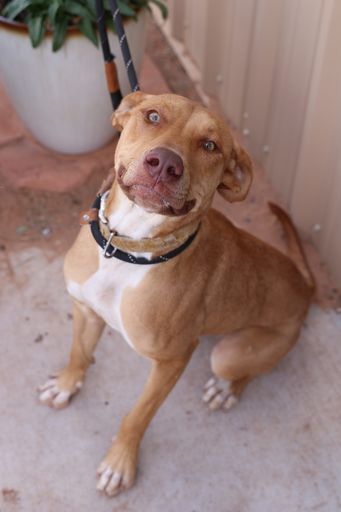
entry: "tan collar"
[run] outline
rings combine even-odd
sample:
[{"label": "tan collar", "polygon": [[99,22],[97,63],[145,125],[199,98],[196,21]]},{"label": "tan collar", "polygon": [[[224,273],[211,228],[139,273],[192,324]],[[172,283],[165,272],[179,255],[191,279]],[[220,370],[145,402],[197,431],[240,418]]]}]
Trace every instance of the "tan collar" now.
[{"label": "tan collar", "polygon": [[[161,237],[147,238],[136,240],[129,237],[119,235],[115,231],[111,239],[111,244],[115,247],[125,252],[140,253],[151,253],[158,255],[172,250],[183,244],[198,228],[199,224],[199,220],[195,220],[171,233]],[[104,237],[108,239],[112,232],[107,224],[100,222],[101,231]]]},{"label": "tan collar", "polygon": [[113,246],[122,251],[132,253],[152,253],[155,255],[159,255],[177,248],[183,244],[192,234],[196,232],[200,224],[200,220],[194,220],[171,233],[168,233],[163,236],[150,238],[143,238],[138,240],[124,236],[110,230],[107,219],[104,214],[105,206],[105,194],[113,185],[115,178],[115,172],[112,168],[108,176],[101,186],[96,197],[101,199],[100,208],[93,207],[89,210],[81,212],[80,217],[80,225],[89,224],[94,221],[99,221],[101,233],[106,239],[110,239]]}]

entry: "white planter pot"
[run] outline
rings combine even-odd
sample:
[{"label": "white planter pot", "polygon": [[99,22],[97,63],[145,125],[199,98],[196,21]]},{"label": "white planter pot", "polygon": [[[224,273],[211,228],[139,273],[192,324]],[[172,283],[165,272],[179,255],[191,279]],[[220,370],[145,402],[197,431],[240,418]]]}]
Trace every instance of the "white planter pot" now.
[{"label": "white planter pot", "polygon": [[[90,41],[77,31],[71,31],[61,49],[53,54],[51,46],[51,36],[47,36],[38,48],[33,49],[27,33],[22,24],[6,23],[1,17],[0,26],[0,47],[1,51],[0,68],[1,77],[4,81],[7,92],[16,110],[28,128],[40,143],[58,152],[76,154],[92,151],[108,143],[114,134],[111,122],[112,107],[106,83],[102,54],[100,48],[96,48]],[[139,14],[138,22],[130,20],[124,24],[134,64],[138,73],[140,69],[144,47],[147,12],[143,10]],[[131,91],[119,47],[117,37],[108,30],[111,49],[116,56],[116,62],[121,89],[123,96]]]}]

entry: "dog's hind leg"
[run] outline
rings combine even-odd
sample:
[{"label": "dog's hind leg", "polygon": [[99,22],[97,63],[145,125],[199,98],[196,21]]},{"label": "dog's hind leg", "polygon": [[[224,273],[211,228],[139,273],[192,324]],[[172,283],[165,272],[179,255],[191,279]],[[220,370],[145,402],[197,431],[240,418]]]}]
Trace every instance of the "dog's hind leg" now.
[{"label": "dog's hind leg", "polygon": [[237,403],[240,396],[249,382],[255,377],[270,372],[292,347],[298,339],[299,331],[296,322],[294,326],[289,326],[273,329],[262,327],[252,327],[235,332],[223,338],[214,348],[211,355],[211,367],[215,376],[208,381],[204,389],[203,399],[208,405],[210,409],[215,410],[221,408],[227,410]]},{"label": "dog's hind leg", "polygon": [[73,338],[69,361],[68,365],[62,370],[55,375],[51,376],[46,383],[38,388],[39,396],[39,400],[43,403],[51,407],[58,409],[67,406],[71,398],[82,386],[86,371],[89,366],[93,361],[93,353],[99,340],[105,325],[104,321],[88,307],[74,300],[73,317]]}]

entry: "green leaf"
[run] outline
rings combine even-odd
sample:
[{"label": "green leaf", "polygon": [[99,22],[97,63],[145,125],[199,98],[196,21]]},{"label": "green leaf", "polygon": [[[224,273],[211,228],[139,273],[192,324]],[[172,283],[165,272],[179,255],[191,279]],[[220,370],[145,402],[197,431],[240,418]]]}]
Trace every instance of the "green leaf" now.
[{"label": "green leaf", "polygon": [[121,14],[122,15],[130,17],[136,17],[136,13],[135,10],[130,7],[124,2],[121,0],[117,0],[117,4],[120,12]]},{"label": "green leaf", "polygon": [[27,21],[29,33],[33,48],[35,48],[40,44],[45,33],[46,28],[44,23],[45,19],[43,16],[37,16],[35,17],[29,17],[28,21]]},{"label": "green leaf", "polygon": [[133,7],[138,9],[139,8],[143,7],[147,7],[148,1],[150,0],[129,0],[129,4]]},{"label": "green leaf", "polygon": [[60,4],[58,0],[56,0],[50,4],[48,11],[48,17],[51,25],[54,25],[57,14],[60,8]]},{"label": "green leaf", "polygon": [[153,3],[158,6],[161,12],[163,19],[167,19],[168,15],[168,9],[164,3],[159,0],[149,0]]},{"label": "green leaf", "polygon": [[3,16],[11,20],[14,20],[18,14],[19,14],[31,4],[30,0],[11,0],[13,1],[9,2],[3,10],[2,13]]},{"label": "green leaf", "polygon": [[114,33],[116,33],[115,24],[114,26],[113,18],[111,14],[105,13],[105,21],[106,25],[110,31],[111,30]]},{"label": "green leaf", "polygon": [[95,19],[91,12],[83,5],[75,1],[66,1],[64,7],[65,11],[75,16],[78,16],[85,19],[90,19],[95,21]]},{"label": "green leaf", "polygon": [[95,0],[86,0],[86,4],[89,10],[93,15],[95,18],[96,16],[96,11]]},{"label": "green leaf", "polygon": [[54,52],[58,51],[64,42],[65,38],[66,38],[67,24],[67,20],[64,16],[64,18],[57,18],[54,24],[53,29],[53,37],[52,46],[53,52]]},{"label": "green leaf", "polygon": [[96,46],[98,46],[97,32],[96,31],[92,22],[88,19],[83,18],[77,26],[80,31]]}]

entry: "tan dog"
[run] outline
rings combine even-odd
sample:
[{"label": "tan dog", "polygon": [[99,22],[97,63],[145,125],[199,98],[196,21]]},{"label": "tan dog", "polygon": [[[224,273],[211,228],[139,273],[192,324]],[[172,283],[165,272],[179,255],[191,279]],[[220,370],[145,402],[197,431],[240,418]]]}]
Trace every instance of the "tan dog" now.
[{"label": "tan dog", "polygon": [[[272,208],[283,223],[296,264],[273,248],[234,226],[223,215],[209,208],[216,189],[229,201],[239,201],[245,198],[252,180],[251,160],[234,140],[224,122],[201,106],[182,97],[169,94],[157,96],[135,93],[124,98],[114,117],[114,125],[122,131],[115,155],[116,180],[102,199],[100,216],[103,235],[128,253],[130,257],[165,258],[156,264],[136,264],[106,257],[94,239],[88,226],[84,226],[65,260],[65,275],[68,290],[74,300],[74,330],[70,361],[66,368],[40,388],[40,401],[56,408],[64,407],[80,387],[105,324],[117,329],[134,350],[152,360],[152,369],[140,399],[122,422],[119,431],[98,471],[98,489],[112,495],[133,484],[141,439],[152,418],[186,367],[201,335],[218,334],[224,336],[214,349],[211,358],[212,370],[216,377],[206,385],[204,399],[212,409],[220,407],[229,408],[235,403],[248,382],[255,377],[271,370],[295,344],[312,295],[313,281],[294,229],[285,213],[273,204]],[[175,257],[164,256],[178,247],[185,249]],[[96,219],[97,209],[88,214]]]}]

